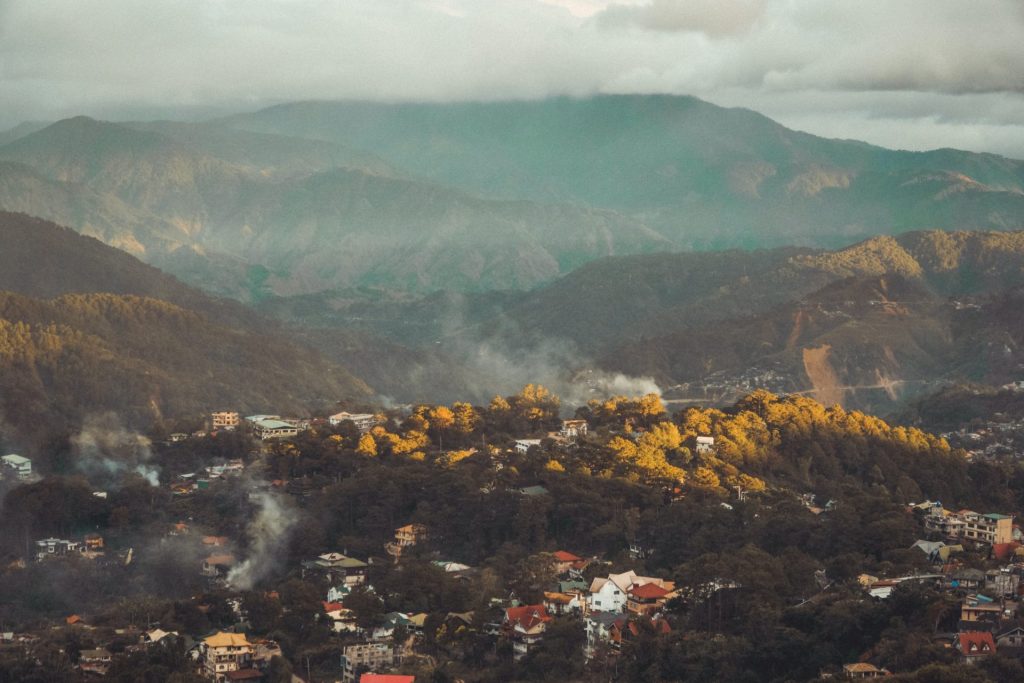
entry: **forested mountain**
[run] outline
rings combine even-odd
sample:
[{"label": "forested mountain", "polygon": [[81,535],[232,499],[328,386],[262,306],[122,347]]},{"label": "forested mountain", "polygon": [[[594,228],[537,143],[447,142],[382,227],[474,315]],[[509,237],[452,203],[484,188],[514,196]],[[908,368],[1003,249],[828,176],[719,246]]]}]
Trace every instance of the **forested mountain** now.
[{"label": "forested mountain", "polygon": [[612,211],[574,205],[487,199],[433,182],[413,179],[371,155],[336,144],[235,130],[218,125],[152,124],[118,125],[80,117],[59,122],[0,147],[0,207],[58,220],[217,291],[241,298],[259,298],[261,290],[248,285],[255,276],[265,290],[291,294],[364,284],[420,290],[453,289],[530,288],[601,256],[669,248],[671,243],[639,220]]},{"label": "forested mountain", "polygon": [[692,97],[637,95],[511,102],[443,104],[390,104],[355,102],[308,102],[287,104],[226,119],[227,124],[252,130],[316,137],[367,149],[410,171],[435,180],[500,197],[580,202],[639,215],[681,247],[769,246],[799,243],[830,247],[874,234],[938,227],[953,229],[1022,227],[1024,164],[1015,160],[948,149],[922,153],[893,151],[853,141],[830,140],[790,130],[750,110],[722,108]]},{"label": "forested mountain", "polygon": [[306,411],[344,399],[367,397],[371,389],[345,369],[292,340],[280,326],[235,302],[214,299],[112,247],[45,221],[17,214],[0,213],[0,291],[0,323],[0,405],[8,430],[6,437],[32,439],[79,423],[86,414],[112,410],[134,425],[144,425],[165,415],[179,416],[228,407],[245,410]]},{"label": "forested mountain", "polygon": [[905,276],[941,296],[965,295],[991,292],[1024,283],[1024,232],[956,232],[926,231],[872,239],[835,251],[780,249],[766,251],[663,254],[606,259],[583,267],[550,285],[527,294],[507,310],[505,316],[542,335],[567,337],[587,351],[638,336],[650,336],[712,321],[764,313],[779,303],[796,301],[830,283],[850,277],[875,277],[890,274]]},{"label": "forested mountain", "polygon": [[948,150],[923,153],[897,152],[850,141],[829,140],[789,130],[749,110],[721,108],[691,97],[607,96],[584,99],[448,104],[295,103],[206,123],[142,122],[115,124],[78,117],[40,128],[31,123],[0,136],[0,207],[56,220],[128,251],[216,292],[247,300],[365,286],[419,291],[531,289],[605,256],[696,248],[806,246],[833,247],[870,236],[919,229],[1010,229],[1024,227],[1024,163],[996,156]]},{"label": "forested mountain", "polygon": [[[545,287],[526,293],[395,295],[379,290],[354,290],[267,301],[266,310],[293,323],[384,336],[432,353],[432,362],[457,364],[469,379],[474,368],[496,376],[509,367],[563,369],[567,375],[593,369],[655,379],[664,389],[682,384],[670,395],[707,400],[732,400],[743,392],[765,384],[778,391],[811,392],[825,403],[838,402],[885,411],[902,398],[948,380],[1007,382],[1022,371],[1024,335],[1014,310],[1024,281],[1024,232],[927,232],[875,238],[835,251],[789,248],[769,250],[640,255],[604,259],[587,265]],[[480,355],[480,348],[501,353],[501,363]],[[327,351],[328,332],[321,332],[315,341]]]}]

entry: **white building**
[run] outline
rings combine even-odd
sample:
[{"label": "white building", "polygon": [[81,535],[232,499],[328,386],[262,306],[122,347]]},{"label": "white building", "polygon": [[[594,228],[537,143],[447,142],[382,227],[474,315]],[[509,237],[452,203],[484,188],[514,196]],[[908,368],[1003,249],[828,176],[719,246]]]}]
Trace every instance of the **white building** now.
[{"label": "white building", "polygon": [[254,431],[260,440],[266,440],[280,438],[285,438],[297,435],[299,430],[295,425],[280,420],[270,419],[257,420],[252,423]]},{"label": "white building", "polygon": [[541,443],[541,439],[516,439],[514,448],[517,452],[522,454],[526,454],[530,448],[535,446],[539,447]]},{"label": "white building", "polygon": [[79,542],[62,539],[52,538],[36,540],[36,556],[39,561],[52,557],[58,557],[65,556],[72,553],[79,553],[83,550],[82,546]]},{"label": "white building", "polygon": [[30,459],[17,454],[9,454],[4,456],[0,459],[5,469],[16,478],[21,480],[25,480],[30,478],[32,474],[32,464]]},{"label": "white building", "polygon": [[376,415],[372,414],[355,414],[343,411],[329,417],[329,422],[332,426],[336,426],[345,421],[352,421],[361,433],[366,433],[375,426],[378,422]]},{"label": "white building", "polygon": [[657,578],[638,576],[632,571],[620,574],[611,574],[606,578],[595,578],[590,586],[589,606],[592,611],[615,612],[619,613],[624,611],[628,601],[630,588],[653,584],[670,592],[674,591],[675,587],[673,582]]}]

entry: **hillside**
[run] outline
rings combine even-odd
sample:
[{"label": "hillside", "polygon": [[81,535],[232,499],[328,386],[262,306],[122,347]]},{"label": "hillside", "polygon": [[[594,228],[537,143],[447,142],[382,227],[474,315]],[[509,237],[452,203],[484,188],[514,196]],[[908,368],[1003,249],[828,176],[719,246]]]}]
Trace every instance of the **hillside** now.
[{"label": "hillside", "polygon": [[657,335],[714,321],[763,314],[776,305],[796,301],[833,282],[852,277],[903,276],[942,296],[966,295],[990,292],[1024,283],[1024,232],[958,232],[924,231],[889,237],[878,237],[835,251],[780,249],[758,252],[719,252],[646,255],[608,259],[588,265],[550,285],[529,293],[505,312],[506,317],[541,336],[566,337],[587,351],[632,338]]},{"label": "hillside", "polygon": [[10,293],[0,293],[0,366],[2,407],[6,423],[28,439],[78,424],[86,415],[114,411],[129,424],[141,427],[165,416],[176,417],[229,407],[244,411],[299,411],[329,405],[341,398],[370,395],[369,389],[341,368],[327,363],[317,354],[277,336],[251,334],[218,324],[197,313],[155,299],[107,294],[67,295],[44,301]]},{"label": "hillside", "polygon": [[63,227],[20,214],[0,213],[0,291],[0,364],[2,411],[6,424],[31,442],[33,436],[79,423],[87,413],[115,410],[132,423],[140,426],[164,415],[176,417],[228,406],[243,410],[309,410],[348,397],[364,397],[372,393],[363,381],[287,336],[277,324],[235,302],[213,299],[125,253]]}]

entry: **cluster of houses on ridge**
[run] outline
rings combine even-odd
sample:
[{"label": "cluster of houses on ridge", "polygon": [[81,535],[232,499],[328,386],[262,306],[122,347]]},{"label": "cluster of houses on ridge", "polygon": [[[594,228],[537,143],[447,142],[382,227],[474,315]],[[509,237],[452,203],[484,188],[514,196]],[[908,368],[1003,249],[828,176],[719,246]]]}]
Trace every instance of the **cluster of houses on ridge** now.
[{"label": "cluster of houses on ridge", "polygon": [[[954,630],[935,634],[935,642],[955,651],[962,662],[970,664],[1000,652],[1020,657],[1024,655],[1024,620],[1018,615],[1024,590],[1024,536],[1012,516],[994,513],[981,514],[971,510],[948,511],[938,502],[926,501],[908,508],[921,516],[922,527],[933,540],[920,539],[910,547],[925,554],[934,569],[930,572],[890,578],[861,575],[858,579],[869,597],[886,600],[899,585],[906,583],[925,584],[945,593],[958,596],[961,602],[959,617]],[[889,675],[888,671],[875,667],[870,661],[847,665],[843,672],[846,678],[871,678]],[[969,548],[987,552],[989,559],[1006,564],[985,569],[966,566],[961,559]]]},{"label": "cluster of houses on ridge", "polygon": [[293,437],[317,424],[328,424],[334,427],[346,421],[352,421],[361,433],[365,433],[381,422],[381,418],[375,414],[340,412],[325,418],[307,418],[285,417],[275,414],[260,414],[243,417],[236,411],[214,411],[208,416],[206,423],[208,428],[191,433],[177,432],[169,434],[167,440],[171,444],[185,441],[191,437],[201,437],[221,431],[234,431],[244,428],[249,430],[258,440],[263,441]]},{"label": "cluster of houses on ridge", "polygon": [[[1024,451],[1024,418],[997,413],[985,421],[953,431],[942,433],[938,435],[947,440],[952,447],[965,449],[970,459],[997,461],[1001,460],[1018,461]],[[1002,387],[1018,393],[1024,391],[1024,380]]]}]

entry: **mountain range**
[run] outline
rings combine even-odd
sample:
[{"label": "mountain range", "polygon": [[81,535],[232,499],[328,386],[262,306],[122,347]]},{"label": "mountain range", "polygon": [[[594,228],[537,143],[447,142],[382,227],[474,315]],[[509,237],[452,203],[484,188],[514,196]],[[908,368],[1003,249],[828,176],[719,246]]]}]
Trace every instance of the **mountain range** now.
[{"label": "mountain range", "polygon": [[922,153],[887,150],[857,142],[825,139],[788,129],[750,110],[722,108],[687,96],[604,96],[516,102],[424,104],[341,102],[294,103],[202,123],[160,121],[112,123],[77,117],[48,125],[26,124],[0,136],[0,207],[54,220],[114,245],[210,291],[245,300],[365,287],[421,292],[527,290],[552,282],[586,263],[610,256],[696,249],[759,248],[789,245],[836,247],[875,235],[923,229],[1012,229],[1024,227],[1024,163],[992,155],[946,150]]}]

